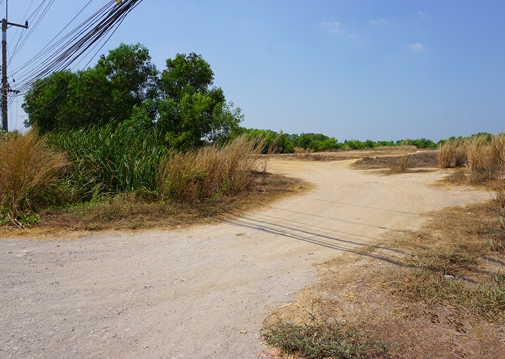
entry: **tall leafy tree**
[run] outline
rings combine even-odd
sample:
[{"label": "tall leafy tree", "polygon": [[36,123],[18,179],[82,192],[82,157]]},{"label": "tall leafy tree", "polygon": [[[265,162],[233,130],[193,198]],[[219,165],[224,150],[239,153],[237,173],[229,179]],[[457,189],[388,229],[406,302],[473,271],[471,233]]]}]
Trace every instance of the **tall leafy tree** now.
[{"label": "tall leafy tree", "polygon": [[135,106],[141,106],[144,101],[156,98],[157,90],[158,73],[150,58],[148,50],[140,44],[134,45],[121,44],[118,48],[110,51],[107,57],[102,55],[95,67],[73,73],[68,70],[52,74],[48,79],[42,79],[36,82],[25,96],[23,107],[29,116],[24,125],[30,126],[37,125],[42,132],[82,127],[92,125],[103,125],[113,120],[118,121],[124,121],[130,117]]},{"label": "tall leafy tree", "polygon": [[[121,122],[138,118],[134,112],[136,108],[141,109],[143,114],[143,128],[147,125],[164,133],[166,139],[175,148],[190,148],[200,146],[207,142],[223,141],[237,128],[243,117],[239,108],[234,109],[232,103],[226,102],[223,89],[213,86],[214,74],[209,65],[199,54],[177,54],[175,58],[166,60],[166,69],[160,74],[151,62],[148,50],[140,44],[134,45],[122,44],[105,56],[101,56],[96,66],[74,73],[68,70],[56,73],[35,83],[26,96],[23,106],[29,117],[25,124],[29,126],[38,126],[42,133],[93,126],[102,126],[112,121]],[[149,123],[144,120],[148,115]]]},{"label": "tall leafy tree", "polygon": [[206,142],[220,141],[228,137],[231,132],[237,128],[243,117],[239,108],[233,109],[233,103],[227,103],[222,89],[213,87],[214,74],[209,65],[201,56],[193,53],[187,55],[178,53],[175,58],[166,60],[167,68],[162,72],[160,82],[161,86],[160,91],[165,97],[159,101],[159,116],[157,125],[166,132],[174,147],[180,148],[197,147]]}]

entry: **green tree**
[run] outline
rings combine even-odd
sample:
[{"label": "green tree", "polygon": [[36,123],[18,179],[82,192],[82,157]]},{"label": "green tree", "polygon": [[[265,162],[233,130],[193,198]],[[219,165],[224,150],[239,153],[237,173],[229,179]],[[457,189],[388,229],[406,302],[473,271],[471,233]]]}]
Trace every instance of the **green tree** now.
[{"label": "green tree", "polygon": [[243,118],[240,108],[234,109],[232,103],[227,103],[222,89],[213,87],[214,74],[209,65],[201,56],[192,53],[188,55],[178,53],[175,58],[166,60],[167,68],[161,73],[160,86],[160,92],[166,97],[157,101],[154,106],[158,112],[156,123],[159,129],[166,133],[175,148],[187,148],[200,146],[207,142],[216,142],[226,140],[238,127]]},{"label": "green tree", "polygon": [[73,73],[69,70],[55,73],[45,79],[41,79],[34,83],[26,95],[23,107],[29,116],[25,126],[38,126],[42,134],[50,131],[77,128],[91,125],[100,126],[113,121],[122,122],[130,117],[135,106],[141,106],[145,100],[155,99],[157,92],[158,73],[154,65],[150,64],[150,57],[147,49],[141,45],[129,45],[121,44],[118,48],[111,51],[107,57],[102,55],[95,67]]}]

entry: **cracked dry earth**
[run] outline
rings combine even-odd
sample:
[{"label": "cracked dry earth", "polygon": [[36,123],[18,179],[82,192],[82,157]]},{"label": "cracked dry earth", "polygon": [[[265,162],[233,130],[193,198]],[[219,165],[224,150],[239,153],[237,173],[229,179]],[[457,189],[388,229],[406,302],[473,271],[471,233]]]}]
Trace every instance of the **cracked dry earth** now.
[{"label": "cracked dry earth", "polygon": [[442,172],[382,176],[350,169],[351,161],[327,162],[287,161],[276,159],[270,163],[270,171],[300,178],[316,184],[312,192],[286,199],[244,216],[228,216],[222,224],[177,231],[155,231],[133,234],[102,235],[75,240],[63,238],[52,241],[0,239],[0,358],[256,358],[264,354],[260,332],[262,321],[271,309],[290,301],[294,293],[315,281],[316,269],[313,264],[360,250],[364,246],[377,243],[385,232],[416,228],[426,217],[425,212],[448,206],[480,202],[489,199],[489,194],[461,187],[445,188],[425,186],[444,176]]}]

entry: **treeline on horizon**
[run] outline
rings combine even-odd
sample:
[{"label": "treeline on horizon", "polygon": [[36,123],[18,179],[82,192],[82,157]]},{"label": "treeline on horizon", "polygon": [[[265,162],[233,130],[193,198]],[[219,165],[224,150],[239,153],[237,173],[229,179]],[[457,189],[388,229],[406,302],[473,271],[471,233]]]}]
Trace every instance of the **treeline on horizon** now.
[{"label": "treeline on horizon", "polygon": [[374,141],[370,140],[362,141],[356,139],[346,140],[339,142],[336,138],[317,133],[288,134],[282,131],[278,132],[270,130],[254,129],[248,129],[242,127],[234,131],[234,136],[245,135],[250,139],[257,138],[265,138],[265,144],[264,151],[265,153],[275,147],[275,152],[280,153],[294,153],[296,148],[315,152],[324,151],[347,150],[370,149],[381,147],[390,147],[406,145],[414,146],[420,149],[434,149],[444,144],[448,141],[461,141],[465,139],[476,137],[485,136],[490,142],[493,137],[492,133],[480,132],[467,137],[457,137],[453,136],[447,139],[443,139],[436,142],[425,138],[415,139],[405,139],[394,141]]}]

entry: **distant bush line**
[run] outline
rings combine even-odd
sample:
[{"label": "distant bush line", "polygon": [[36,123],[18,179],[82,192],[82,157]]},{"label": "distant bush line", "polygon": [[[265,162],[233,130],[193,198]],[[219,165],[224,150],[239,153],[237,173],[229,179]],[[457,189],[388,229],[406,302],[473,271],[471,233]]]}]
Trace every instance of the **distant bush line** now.
[{"label": "distant bush line", "polygon": [[[331,137],[321,134],[311,133],[291,134],[267,130],[239,128],[235,133],[235,136],[240,135],[245,135],[251,139],[257,137],[265,138],[266,144],[264,151],[272,150],[274,146],[277,153],[294,153],[296,148],[316,152],[320,151],[345,150],[370,149],[380,147],[388,147],[406,145],[413,145],[420,149],[432,148],[434,149],[448,141],[462,140],[465,138],[459,137],[452,137],[446,140],[441,140],[436,143],[431,140],[423,138],[417,139],[403,139],[395,141],[377,141],[367,140],[363,142],[356,139],[347,140],[340,142],[335,137]],[[494,135],[487,133],[478,133],[467,138],[480,137],[484,137],[491,139]]]}]

